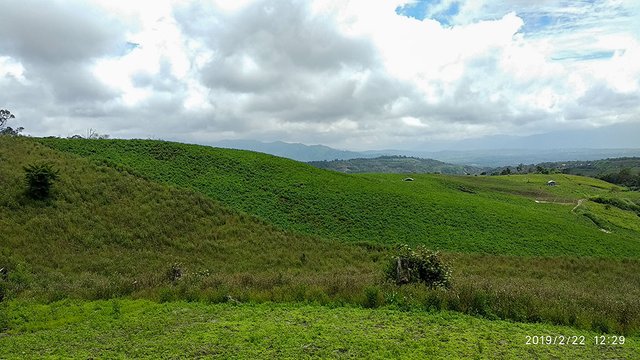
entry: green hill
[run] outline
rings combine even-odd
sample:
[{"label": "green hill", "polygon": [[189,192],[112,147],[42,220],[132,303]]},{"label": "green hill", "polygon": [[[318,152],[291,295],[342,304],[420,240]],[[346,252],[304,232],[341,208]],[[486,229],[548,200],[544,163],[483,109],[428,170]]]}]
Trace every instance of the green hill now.
[{"label": "green hill", "polygon": [[580,161],[558,162],[545,163],[537,164],[548,169],[557,170],[564,173],[584,176],[599,177],[610,174],[617,173],[625,169],[629,169],[631,174],[640,174],[640,157],[622,157],[588,161]]},{"label": "green hill", "polygon": [[409,174],[428,173],[437,173],[459,175],[473,174],[482,172],[483,169],[475,167],[469,166],[449,164],[436,160],[402,156],[382,156],[374,158],[359,158],[346,160],[314,161],[308,162],[308,164],[321,169],[338,171],[345,173],[394,173],[398,174],[405,173]]},{"label": "green hill", "polygon": [[[4,282],[0,275],[0,297],[33,297],[52,300],[69,296],[92,299],[126,295],[169,299],[173,296],[225,297],[236,284],[242,283],[258,297],[262,289],[269,289],[270,299],[291,298],[287,293],[291,288],[301,287],[304,298],[305,286],[325,287],[338,281],[347,282],[344,274],[354,277],[375,273],[376,265],[369,258],[371,252],[330,241],[279,230],[255,218],[228,208],[197,193],[154,183],[107,167],[94,165],[85,159],[54,151],[30,139],[0,137],[0,179],[3,186],[0,195],[0,267],[9,271]],[[45,202],[32,200],[25,195],[23,166],[47,161],[60,171],[60,179],[55,183],[51,200]],[[347,286],[335,286],[335,293],[352,294]],[[200,292],[200,287],[207,288],[207,293]]]},{"label": "green hill", "polygon": [[[176,300],[222,303],[304,302],[318,305],[380,307],[404,310],[452,310],[486,318],[569,325],[577,328],[634,335],[640,328],[640,262],[634,248],[613,247],[608,253],[596,244],[610,234],[625,242],[638,227],[635,212],[586,200],[572,213],[573,205],[535,203],[533,199],[558,202],[592,193],[604,196],[633,197],[634,193],[616,192],[610,184],[577,177],[557,178],[559,185],[552,189],[538,184],[544,178],[418,176],[413,183],[404,183],[398,175],[353,176],[319,170],[300,163],[254,153],[151,141],[98,141],[15,138],[0,137],[0,179],[4,187],[0,197],[0,268],[5,269],[0,279],[0,342],[19,341],[16,337],[2,338],[7,334],[22,335],[66,321],[34,316],[44,302],[66,299],[140,298],[166,302]],[[459,247],[467,253],[446,252],[443,256],[453,264],[454,287],[448,291],[432,290],[422,286],[399,286],[383,281],[383,272],[394,250],[375,241],[402,241],[393,233],[363,242],[357,232],[372,224],[375,205],[385,214],[400,209],[392,207],[394,198],[425,204],[442,216],[454,206],[476,201],[472,206],[509,206],[492,214],[502,221],[509,221],[504,212],[528,209],[559,217],[558,224],[568,218],[593,236],[582,241],[608,257],[527,256],[538,252],[536,244],[523,242],[521,250],[508,243],[478,248],[478,238]],[[344,208],[326,201],[350,198],[344,191],[361,188],[352,201],[376,201],[353,218],[365,224],[353,223],[350,236],[329,238],[302,234],[291,229],[309,229],[307,224],[280,222],[276,227],[252,215],[231,208],[256,202],[254,209],[266,209],[256,192],[269,204],[287,202],[294,211],[301,211],[303,202],[314,211],[360,209],[368,206],[353,203]],[[49,201],[37,201],[26,198],[23,166],[46,161],[61,172]],[[454,229],[471,220],[479,224],[481,212],[469,211],[470,219],[444,218],[444,229]],[[43,146],[39,142],[92,156],[93,161]],[[612,234],[602,233],[592,219],[579,212],[607,222]],[[526,229],[489,224],[505,231],[504,239]],[[521,256],[476,254],[489,249]],[[288,222],[297,220],[279,206],[272,213],[285,213]],[[424,219],[425,226],[440,224],[436,216]],[[414,242],[450,245],[421,237]],[[221,194],[228,200],[229,207],[213,199]],[[296,186],[277,189],[289,180]],[[71,320],[85,315],[68,313]],[[112,314],[120,314],[116,304]],[[368,189],[374,196],[361,192]]]},{"label": "green hill", "polygon": [[163,183],[198,191],[228,206],[257,216],[282,228],[357,243],[391,244],[395,243],[426,244],[433,248],[461,252],[546,256],[569,255],[639,258],[640,254],[640,234],[637,214],[590,201],[577,201],[595,196],[622,198],[637,202],[640,192],[623,192],[621,188],[599,180],[567,175],[552,175],[559,185],[554,187],[545,186],[551,175],[534,175],[487,177],[459,177],[440,175],[414,175],[414,182],[403,182],[403,175],[383,174],[366,174],[350,175],[321,170],[299,162],[253,152],[147,140],[129,140],[40,139],[42,143],[59,150],[87,157],[98,163],[104,164]]}]

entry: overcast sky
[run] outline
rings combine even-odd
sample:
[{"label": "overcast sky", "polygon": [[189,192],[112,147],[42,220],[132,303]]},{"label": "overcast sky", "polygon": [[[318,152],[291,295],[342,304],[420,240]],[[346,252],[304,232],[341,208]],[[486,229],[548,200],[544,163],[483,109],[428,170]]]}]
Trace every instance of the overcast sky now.
[{"label": "overcast sky", "polygon": [[560,130],[591,128],[640,120],[640,0],[441,0],[419,1],[393,0],[243,1],[23,0],[0,0],[0,108],[10,109],[17,119],[8,125],[23,126],[29,134],[39,136],[85,134],[89,128],[116,137],[154,138],[204,143],[224,139],[280,140],[310,144],[320,143],[344,149],[417,148],[431,141],[453,140],[499,134],[528,135]]}]

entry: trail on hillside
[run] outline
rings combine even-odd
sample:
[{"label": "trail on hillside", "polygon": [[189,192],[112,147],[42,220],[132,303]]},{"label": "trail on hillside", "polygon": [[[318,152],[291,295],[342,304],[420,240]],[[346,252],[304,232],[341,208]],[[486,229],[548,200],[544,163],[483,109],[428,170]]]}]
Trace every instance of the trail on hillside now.
[{"label": "trail on hillside", "polygon": [[571,211],[575,213],[575,211],[578,207],[582,205],[582,203],[587,199],[579,199],[576,206],[571,210]]},{"label": "trail on hillside", "polygon": [[575,203],[571,202],[569,203],[561,202],[550,201],[540,200],[535,200],[536,203],[543,204],[550,204],[567,205],[572,205]]}]

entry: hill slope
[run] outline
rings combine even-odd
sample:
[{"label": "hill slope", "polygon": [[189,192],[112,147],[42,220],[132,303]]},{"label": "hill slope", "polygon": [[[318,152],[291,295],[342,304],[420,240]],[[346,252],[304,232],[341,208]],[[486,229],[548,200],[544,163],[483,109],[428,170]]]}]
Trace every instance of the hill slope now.
[{"label": "hill slope", "polygon": [[[102,166],[97,166],[82,158],[54,151],[30,139],[0,137],[0,262],[0,267],[9,271],[6,280],[0,275],[0,297],[31,296],[98,298],[135,294],[157,298],[163,291],[179,292],[173,285],[205,286],[222,296],[231,293],[227,290],[240,282],[253,289],[280,287],[284,289],[313,284],[320,286],[363,274],[363,281],[372,277],[378,268],[363,249],[279,230],[255,218],[228,208],[197,193],[154,183]],[[23,165],[47,161],[60,171],[60,178],[54,185],[52,197],[49,201],[35,201],[25,196]],[[346,286],[336,286],[336,293],[345,290]]]},{"label": "hill slope", "polygon": [[[640,258],[640,232],[636,213],[613,208],[610,216],[604,205],[586,201],[573,211],[579,200],[592,196],[625,197],[637,202],[639,193],[621,193],[616,186],[598,180],[566,175],[558,176],[559,186],[546,187],[548,176],[534,175],[502,177],[454,177],[438,175],[417,175],[415,182],[402,182],[402,176],[387,174],[349,175],[325,171],[294,161],[252,152],[146,140],[121,140],[41,139],[43,143],[60,150],[75,153],[161,182],[199,191],[231,207],[254,214],[283,228],[354,242],[397,243],[423,243],[435,248],[455,251],[521,255],[568,255]],[[609,233],[600,231],[604,225]]]},{"label": "hill slope", "polygon": [[307,162],[308,164],[321,169],[338,171],[345,173],[410,173],[414,174],[421,173],[437,173],[459,175],[463,175],[476,173],[480,173],[483,169],[470,166],[448,164],[437,160],[402,156],[383,156],[374,158],[361,158],[346,160],[318,161]]},{"label": "hill slope", "polygon": [[[1,137],[0,142],[0,176],[3,186],[0,199],[0,267],[8,271],[0,274],[0,339],[22,321],[5,312],[13,298],[50,301],[68,298],[105,299],[122,296],[167,301],[178,299],[212,302],[310,302],[337,306],[347,304],[371,307],[390,306],[402,309],[444,309],[496,318],[570,325],[575,327],[632,334],[640,330],[640,261],[633,259],[554,257],[522,257],[448,253],[444,255],[453,265],[454,287],[448,291],[431,290],[423,286],[399,286],[383,281],[383,269],[388,265],[392,251],[380,245],[354,246],[320,238],[283,231],[191,191],[162,185],[127,174],[129,170],[110,159],[98,160],[118,168],[120,172],[73,155],[59,152],[38,144],[35,139]],[[142,145],[156,145],[154,157],[174,156],[167,169],[175,168],[186,173],[168,173],[187,180],[189,173],[184,169],[201,169],[198,150],[224,164],[237,164],[229,171],[264,171],[280,177],[281,159],[256,154],[231,152],[232,157],[220,156],[215,149],[185,146],[188,151],[182,162],[178,161],[181,145],[144,141]],[[437,197],[450,196],[438,202],[457,201],[454,194],[493,196],[500,201],[514,198],[513,192],[521,190],[521,184],[512,177],[496,184],[495,179],[467,177],[456,178],[424,177],[424,183]],[[24,196],[24,165],[42,161],[51,162],[61,173],[49,202],[33,201]],[[321,185],[326,174],[353,182],[352,187],[367,181],[377,197],[382,190],[372,185],[385,185],[385,177],[354,177],[322,171],[294,162],[286,162],[293,170],[300,166],[318,175]],[[607,211],[603,205],[590,202],[579,207],[597,206],[622,228],[635,214],[613,207]],[[121,141],[91,142],[78,141],[92,149],[107,145],[122,145],[126,148],[137,143]],[[274,184],[253,175],[251,183],[267,189]],[[573,187],[555,188],[558,197],[572,196]],[[557,207],[570,212],[568,205],[535,204],[550,209]],[[406,184],[389,174],[389,185]],[[247,158],[256,160],[252,166],[241,166]],[[634,257],[620,251],[609,256]],[[330,189],[344,191],[336,181]],[[586,227],[600,233],[592,222]],[[585,216],[573,214],[576,218],[590,221]],[[528,249],[520,249],[522,254],[533,253]],[[314,191],[329,191],[321,186]],[[298,200],[307,199],[304,191]],[[316,199],[325,199],[319,192]]]}]

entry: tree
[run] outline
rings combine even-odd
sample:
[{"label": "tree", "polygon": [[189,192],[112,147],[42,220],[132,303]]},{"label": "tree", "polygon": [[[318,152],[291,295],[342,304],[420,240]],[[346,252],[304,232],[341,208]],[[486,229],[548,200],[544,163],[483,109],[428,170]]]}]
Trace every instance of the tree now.
[{"label": "tree", "polygon": [[8,110],[4,109],[0,109],[0,130],[3,130],[6,124],[10,119],[14,119],[16,117]]},{"label": "tree", "polygon": [[27,194],[32,198],[40,200],[45,199],[49,196],[51,187],[53,183],[58,177],[59,174],[57,170],[54,170],[50,164],[34,164],[24,167],[28,189],[27,190]]},{"label": "tree", "polygon": [[536,173],[541,174],[549,174],[549,170],[539,165],[537,166],[536,167]]},{"label": "tree", "polygon": [[24,129],[23,127],[19,127],[15,129],[14,129],[11,127],[7,127],[1,130],[0,131],[0,135],[13,136],[18,136]]},{"label": "tree", "polygon": [[109,135],[105,134],[100,134],[96,132],[93,128],[87,130],[86,140],[87,139],[108,139],[109,137]]}]

